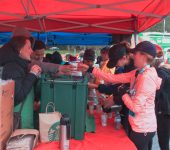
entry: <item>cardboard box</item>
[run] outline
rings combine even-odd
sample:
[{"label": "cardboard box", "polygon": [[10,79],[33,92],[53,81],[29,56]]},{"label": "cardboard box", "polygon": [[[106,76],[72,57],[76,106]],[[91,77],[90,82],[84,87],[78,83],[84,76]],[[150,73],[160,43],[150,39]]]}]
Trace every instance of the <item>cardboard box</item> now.
[{"label": "cardboard box", "polygon": [[5,147],[6,143],[12,132],[13,128],[13,116],[14,98],[14,81],[10,80],[6,81],[0,80],[0,150],[3,150]]}]

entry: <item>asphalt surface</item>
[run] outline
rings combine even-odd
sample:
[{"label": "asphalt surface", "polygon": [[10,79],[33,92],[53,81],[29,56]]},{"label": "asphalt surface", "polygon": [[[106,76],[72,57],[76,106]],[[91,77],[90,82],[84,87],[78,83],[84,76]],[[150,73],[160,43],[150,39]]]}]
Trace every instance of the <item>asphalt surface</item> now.
[{"label": "asphalt surface", "polygon": [[[152,150],[160,150],[160,147],[159,146],[157,134],[154,136],[152,148]],[[168,149],[170,150],[170,148]]]}]

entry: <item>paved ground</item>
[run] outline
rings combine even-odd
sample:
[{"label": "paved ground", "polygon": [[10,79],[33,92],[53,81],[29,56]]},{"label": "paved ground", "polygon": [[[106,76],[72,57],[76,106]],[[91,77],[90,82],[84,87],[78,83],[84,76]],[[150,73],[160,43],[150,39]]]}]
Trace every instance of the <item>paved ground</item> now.
[{"label": "paved ground", "polygon": [[[160,148],[158,142],[157,134],[156,134],[153,140],[153,143],[152,150],[160,150]],[[169,147],[169,149],[170,149],[170,148]]]},{"label": "paved ground", "polygon": [[152,150],[160,150],[160,148],[158,142],[157,133],[154,137],[153,142]]}]

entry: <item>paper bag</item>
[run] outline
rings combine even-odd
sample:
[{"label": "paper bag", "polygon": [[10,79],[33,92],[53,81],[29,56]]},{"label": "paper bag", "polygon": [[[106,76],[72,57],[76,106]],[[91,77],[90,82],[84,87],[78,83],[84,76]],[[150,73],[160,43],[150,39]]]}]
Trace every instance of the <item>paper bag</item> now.
[{"label": "paper bag", "polygon": [[[40,138],[41,142],[46,142],[59,140],[59,136],[60,124],[61,113],[55,111],[55,107],[53,103],[51,102],[47,104],[46,109],[46,113],[40,113],[39,116],[39,122]],[[48,108],[51,107],[53,108],[53,112],[48,112]]]},{"label": "paper bag", "polygon": [[32,150],[36,145],[38,141],[39,134],[38,130],[30,129],[18,129],[16,130],[15,130],[8,141],[7,145],[6,150]]},{"label": "paper bag", "polygon": [[14,81],[10,80],[6,81],[2,80],[0,80],[0,150],[6,149],[5,148],[6,143],[12,132],[13,126],[13,115],[14,97]]}]

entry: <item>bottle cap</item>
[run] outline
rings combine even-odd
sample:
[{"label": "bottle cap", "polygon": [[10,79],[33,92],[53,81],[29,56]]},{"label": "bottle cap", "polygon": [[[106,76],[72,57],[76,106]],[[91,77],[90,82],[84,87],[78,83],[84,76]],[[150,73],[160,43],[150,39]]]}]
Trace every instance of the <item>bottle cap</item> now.
[{"label": "bottle cap", "polygon": [[65,114],[63,115],[62,116],[60,120],[60,125],[68,125],[72,122],[71,121],[69,117],[69,115]]}]

